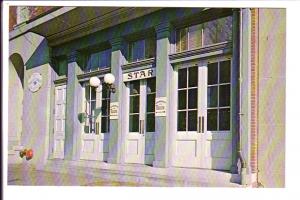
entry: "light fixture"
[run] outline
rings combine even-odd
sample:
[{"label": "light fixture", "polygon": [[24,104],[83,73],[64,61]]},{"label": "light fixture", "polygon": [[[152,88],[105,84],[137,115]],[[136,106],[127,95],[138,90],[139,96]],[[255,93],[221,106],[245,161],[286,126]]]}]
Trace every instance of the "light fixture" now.
[{"label": "light fixture", "polygon": [[89,81],[90,85],[90,86],[94,87],[98,87],[100,84],[100,79],[99,78],[94,76],[95,77],[91,77]]},{"label": "light fixture", "polygon": [[[116,90],[114,85],[113,83],[115,82],[115,78],[113,74],[109,73],[107,74],[105,74],[104,79],[103,85],[107,87],[110,91],[110,92],[115,93]],[[90,85],[90,86],[94,87],[98,88],[97,87],[101,86],[101,83],[99,78],[95,76],[93,77],[91,77],[89,81]],[[102,88],[101,89],[102,91]]]},{"label": "light fixture", "polygon": [[109,74],[105,74],[104,79],[104,83],[112,93],[115,93],[116,89],[115,90],[115,85],[113,83],[115,82],[115,78],[113,74],[111,73],[107,73]]}]

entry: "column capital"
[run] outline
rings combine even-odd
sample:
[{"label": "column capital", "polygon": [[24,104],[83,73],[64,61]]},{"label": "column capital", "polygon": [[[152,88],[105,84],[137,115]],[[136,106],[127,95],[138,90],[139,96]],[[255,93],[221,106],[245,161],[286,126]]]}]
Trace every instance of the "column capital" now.
[{"label": "column capital", "polygon": [[124,39],[121,37],[116,37],[111,39],[109,40],[111,41],[109,41],[112,47],[112,51],[116,50],[120,50],[122,46],[123,42],[124,44]]},{"label": "column capital", "polygon": [[163,37],[167,37],[169,36],[172,29],[173,28],[171,23],[169,22],[162,22],[160,23],[155,26],[155,30],[158,38]]},{"label": "column capital", "polygon": [[80,53],[77,51],[73,51],[69,53],[68,53],[67,57],[68,63],[75,62],[76,62],[80,59],[79,58]]}]

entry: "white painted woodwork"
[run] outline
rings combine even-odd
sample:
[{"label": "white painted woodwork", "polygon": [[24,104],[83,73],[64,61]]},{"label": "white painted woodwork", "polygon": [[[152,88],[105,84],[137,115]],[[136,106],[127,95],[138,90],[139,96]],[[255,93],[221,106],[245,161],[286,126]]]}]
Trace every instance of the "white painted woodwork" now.
[{"label": "white painted woodwork", "polygon": [[53,158],[57,158],[62,159],[64,158],[64,150],[65,130],[65,123],[66,117],[65,119],[66,101],[66,85],[63,85],[55,87],[55,103],[54,122],[54,137],[53,154]]},{"label": "white painted woodwork", "polygon": [[[172,165],[178,167],[205,168],[209,169],[230,170],[232,159],[232,135],[231,131],[207,131],[207,78],[208,72],[207,67],[208,60],[199,61],[195,64],[198,64],[198,120],[200,116],[204,116],[204,133],[198,133],[198,131],[175,131],[175,135],[173,144]],[[185,63],[180,65],[176,66],[175,70],[178,71],[178,68],[183,67],[188,67],[193,65],[190,63]],[[178,91],[176,91],[176,102],[178,95]],[[197,119],[197,127],[199,127],[199,122]],[[214,59],[213,61],[220,60],[221,59]],[[174,84],[178,85],[177,83]]]},{"label": "white painted woodwork", "polygon": [[[139,99],[140,97],[139,114],[139,121],[135,122],[140,124],[139,128],[139,132],[129,132],[129,126],[127,126],[126,134],[125,151],[125,162],[127,163],[150,164],[152,164],[154,157],[155,132],[146,132],[146,108],[147,110],[146,99],[147,96],[146,91],[146,80],[144,79],[140,81],[140,94]],[[129,108],[129,102],[130,104],[129,95],[129,87],[126,87],[125,95],[127,99],[127,107]],[[129,125],[129,109],[126,109],[127,111],[126,117],[128,117],[126,121]],[[144,127],[142,131],[140,121],[144,121]]]},{"label": "white painted woodwork", "polygon": [[[85,160],[90,160],[107,161],[108,154],[109,150],[109,133],[101,133],[101,115],[102,99],[102,95],[101,91],[100,87],[96,89],[96,107],[95,111],[96,119],[96,123],[98,127],[98,133],[85,133],[84,130],[84,122],[82,126],[81,143],[81,148],[80,159]],[[85,99],[85,87],[83,87],[83,99]],[[85,111],[85,103],[83,103],[83,107],[82,109],[84,113]]]}]

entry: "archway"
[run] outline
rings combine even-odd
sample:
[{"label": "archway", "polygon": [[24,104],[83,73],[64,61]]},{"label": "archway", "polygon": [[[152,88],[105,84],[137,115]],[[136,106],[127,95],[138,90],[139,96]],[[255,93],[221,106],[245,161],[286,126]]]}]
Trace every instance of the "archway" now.
[{"label": "archway", "polygon": [[22,121],[23,107],[24,85],[24,63],[22,58],[19,54],[15,53],[10,56],[9,61],[9,80],[8,101],[8,105],[10,109],[8,115],[8,149],[12,149],[13,146],[18,145],[20,144],[20,140],[22,131]]}]

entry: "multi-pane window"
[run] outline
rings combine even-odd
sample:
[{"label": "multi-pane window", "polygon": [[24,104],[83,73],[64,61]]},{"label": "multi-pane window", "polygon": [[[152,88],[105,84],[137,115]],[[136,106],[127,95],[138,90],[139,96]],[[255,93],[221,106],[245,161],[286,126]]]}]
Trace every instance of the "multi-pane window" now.
[{"label": "multi-pane window", "polygon": [[111,61],[111,49],[106,49],[104,50],[98,51],[89,53],[87,56],[87,62],[86,71],[92,71],[96,70],[100,68],[103,68],[110,67]]},{"label": "multi-pane window", "polygon": [[147,132],[155,132],[155,105],[156,87],[156,83],[155,78],[151,78],[147,79],[147,85],[146,89],[147,97],[147,102],[146,107],[147,105],[146,112],[146,128]]},{"label": "multi-pane window", "polygon": [[180,52],[182,51],[189,50],[206,46],[214,44],[232,40],[232,15],[227,17],[221,18],[203,23],[195,25],[188,27],[177,29],[176,34],[176,52]]},{"label": "multi-pane window", "polygon": [[130,42],[129,45],[129,59],[132,63],[133,62],[149,58],[155,57],[156,43],[155,38],[153,37],[149,37],[147,38]]},{"label": "multi-pane window", "polygon": [[105,87],[104,86],[102,90],[102,94],[101,115],[101,133],[108,133],[109,131],[109,124],[110,120],[109,119],[110,101],[110,91]]},{"label": "multi-pane window", "polygon": [[65,57],[59,57],[61,58],[57,58],[55,61],[55,70],[58,76],[67,76],[67,66],[68,68],[67,58]]},{"label": "multi-pane window", "polygon": [[86,85],[85,87],[85,91],[86,105],[85,103],[86,108],[85,109],[86,113],[86,117],[87,117],[84,129],[85,129],[85,133],[96,133],[95,113],[96,105],[96,88],[88,85]]},{"label": "multi-pane window", "polygon": [[177,107],[178,113],[178,119],[177,130],[180,131],[197,131],[197,120],[198,98],[198,67],[194,66],[196,67],[183,68],[178,70],[178,109]]},{"label": "multi-pane window", "polygon": [[88,85],[86,85],[85,88],[85,96],[86,100],[85,109],[87,119],[84,129],[85,129],[85,133],[92,133],[99,134],[99,124],[100,123],[96,122],[97,114],[99,115],[100,114],[101,124],[101,133],[108,133],[109,131],[109,116],[110,96],[110,92],[104,86],[102,90],[101,109],[101,113],[97,113],[96,112],[97,99],[96,88]]},{"label": "multi-pane window", "polygon": [[208,77],[207,100],[207,130],[211,131],[226,130],[230,130],[230,97],[231,63],[230,59],[229,60],[211,63],[208,64]]},{"label": "multi-pane window", "polygon": [[129,121],[129,131],[132,132],[139,132],[139,114],[140,104],[139,99],[140,101],[140,81],[136,80],[138,81],[131,81],[129,84],[129,92],[130,90],[129,99]]}]

